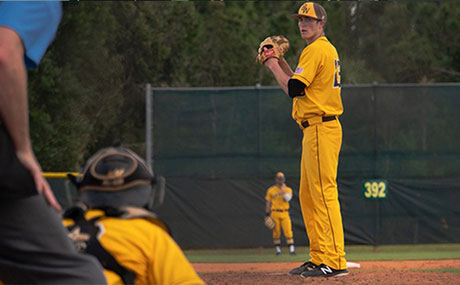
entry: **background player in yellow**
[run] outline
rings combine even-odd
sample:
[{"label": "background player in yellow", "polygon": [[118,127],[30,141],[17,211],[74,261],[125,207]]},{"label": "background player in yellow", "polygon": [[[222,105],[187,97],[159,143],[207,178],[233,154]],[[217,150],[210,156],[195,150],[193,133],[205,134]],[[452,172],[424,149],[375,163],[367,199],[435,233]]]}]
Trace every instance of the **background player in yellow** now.
[{"label": "background player in yellow", "polygon": [[281,172],[277,172],[275,179],[275,185],[274,185],[267,189],[266,198],[266,217],[270,216],[275,222],[275,226],[273,230],[273,240],[277,255],[281,255],[281,227],[282,229],[288,245],[291,255],[295,255],[295,249],[291,221],[289,213],[289,202],[292,198],[292,189],[285,184],[285,175]]},{"label": "background player in yellow", "polygon": [[80,178],[71,177],[81,194],[81,200],[83,204],[69,209],[64,214],[64,224],[68,227],[69,236],[80,251],[96,256],[104,268],[104,274],[109,284],[205,284],[198,276],[178,246],[170,236],[167,226],[156,217],[149,209],[158,193],[155,189],[156,180],[151,169],[143,160],[130,150],[122,147],[112,147],[101,150],[89,159]]},{"label": "background player in yellow", "polygon": [[295,72],[293,72],[283,57],[275,52],[269,52],[270,47],[263,48],[266,59],[261,62],[271,70],[283,90],[293,99],[292,116],[303,131],[301,166],[301,176],[299,196],[303,217],[310,243],[310,260],[299,267],[290,271],[291,274],[299,274],[303,277],[332,276],[343,276],[347,274],[344,246],[343,228],[338,197],[338,192],[336,179],[337,175],[338,159],[342,141],[342,132],[341,125],[337,117],[342,114],[343,110],[340,94],[341,90],[340,79],[340,62],[336,49],[325,36],[324,29],[327,19],[327,14],[323,7],[317,3],[307,2],[300,7],[297,14],[292,16],[298,20],[298,27],[301,35],[307,44],[301,55]]}]

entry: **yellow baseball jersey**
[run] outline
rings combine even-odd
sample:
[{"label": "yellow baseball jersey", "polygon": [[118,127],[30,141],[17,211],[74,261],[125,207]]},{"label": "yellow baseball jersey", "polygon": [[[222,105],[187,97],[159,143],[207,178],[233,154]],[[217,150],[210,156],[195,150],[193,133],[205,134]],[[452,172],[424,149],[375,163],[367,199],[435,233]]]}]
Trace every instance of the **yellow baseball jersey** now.
[{"label": "yellow baseball jersey", "polygon": [[[101,229],[99,236],[99,241],[103,248],[111,254],[121,266],[135,273],[136,277],[136,284],[205,284],[198,276],[188,261],[179,247],[165,230],[143,218],[128,219],[124,219],[108,217],[103,217],[96,223]],[[108,270],[104,270],[104,274],[107,280],[108,284],[124,284],[120,276],[113,272]],[[104,214],[101,210],[90,210],[85,213],[85,218],[88,220]],[[64,220],[64,226],[70,226],[73,224],[73,220]]]},{"label": "yellow baseball jersey", "polygon": [[302,82],[306,85],[305,92],[305,96],[299,97],[294,97],[293,102],[292,117],[299,125],[303,122],[311,118],[319,116],[337,116],[343,114],[343,109],[341,97],[340,68],[340,63],[337,51],[333,45],[328,41],[326,37],[322,36],[303,49],[299,62],[292,79],[296,79]]},{"label": "yellow baseball jersey", "polygon": [[[271,202],[271,210],[288,210],[289,208],[289,202],[286,202],[282,191],[278,186],[274,185],[267,190],[267,191],[265,199],[270,202]],[[286,193],[293,195],[292,194],[292,190],[291,188],[286,186]]]}]

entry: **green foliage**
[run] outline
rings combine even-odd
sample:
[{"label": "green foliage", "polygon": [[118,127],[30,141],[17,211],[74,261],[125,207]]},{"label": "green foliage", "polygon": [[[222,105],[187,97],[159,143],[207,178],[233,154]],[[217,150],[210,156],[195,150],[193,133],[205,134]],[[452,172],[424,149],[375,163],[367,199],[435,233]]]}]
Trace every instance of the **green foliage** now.
[{"label": "green foliage", "polygon": [[[64,4],[64,15],[56,39],[38,69],[29,73],[31,128],[35,151],[45,170],[76,170],[88,155],[118,138],[142,155],[144,136],[144,84],[150,82],[155,87],[231,86],[276,85],[275,79],[268,70],[255,63],[256,52],[259,42],[269,35],[282,34],[289,38],[292,47],[285,56],[293,69],[306,43],[299,36],[296,21],[290,17],[303,2],[275,1],[210,1],[184,2],[81,2]],[[397,3],[329,2],[324,4],[328,14],[326,35],[337,48],[342,61],[342,76],[344,83],[399,82],[433,82],[460,81],[460,37],[459,32],[460,6],[454,3],[427,2],[419,3],[407,2]]]}]

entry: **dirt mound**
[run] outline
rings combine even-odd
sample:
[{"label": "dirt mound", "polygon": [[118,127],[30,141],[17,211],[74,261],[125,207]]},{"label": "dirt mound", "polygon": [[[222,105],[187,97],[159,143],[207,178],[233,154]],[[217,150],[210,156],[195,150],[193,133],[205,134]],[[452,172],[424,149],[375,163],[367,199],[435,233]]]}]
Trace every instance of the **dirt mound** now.
[{"label": "dirt mound", "polygon": [[423,272],[414,270],[448,268],[460,268],[460,260],[414,260],[410,261],[373,261],[359,262],[361,269],[351,269],[349,275],[342,277],[320,278],[311,278],[303,279],[298,276],[294,276],[287,274],[289,270],[301,264],[297,263],[195,263],[193,266],[203,279],[209,284],[274,284],[278,285],[283,284],[303,284],[307,283],[314,284],[418,284],[460,284],[460,274],[433,272]]},{"label": "dirt mound", "polygon": [[207,284],[213,284],[217,285],[224,284],[232,285],[237,284],[272,284],[276,285],[287,284],[374,284],[415,284],[419,285],[424,284],[460,284],[460,275],[451,273],[427,272],[387,270],[389,271],[353,271],[347,276],[342,277],[320,278],[308,278],[304,279],[298,276],[293,276],[286,274],[263,272],[242,272],[210,273],[199,274]]},{"label": "dirt mound", "polygon": [[[193,266],[196,271],[205,273],[218,272],[240,271],[253,272],[287,272],[291,269],[300,265],[300,263],[280,262],[282,263],[194,263]],[[362,267],[359,269],[395,269],[399,270],[412,269],[429,269],[452,268],[460,268],[460,262],[459,258],[454,260],[418,260],[396,261],[369,261],[357,262]]]}]

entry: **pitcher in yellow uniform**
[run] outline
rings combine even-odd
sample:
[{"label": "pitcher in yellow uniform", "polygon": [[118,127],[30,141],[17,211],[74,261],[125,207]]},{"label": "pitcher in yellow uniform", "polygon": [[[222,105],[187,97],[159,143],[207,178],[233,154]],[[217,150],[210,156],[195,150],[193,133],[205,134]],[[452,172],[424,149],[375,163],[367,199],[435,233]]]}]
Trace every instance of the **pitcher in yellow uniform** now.
[{"label": "pitcher in yellow uniform", "polygon": [[310,247],[310,260],[289,272],[293,274],[299,274],[303,277],[318,277],[343,276],[348,274],[345,257],[343,229],[336,181],[339,155],[342,141],[342,131],[338,116],[342,114],[340,63],[337,51],[325,36],[324,29],[327,19],[327,13],[321,5],[311,2],[306,2],[299,8],[298,13],[292,16],[297,20],[301,37],[305,40],[307,45],[301,55],[295,71],[291,69],[283,57],[276,57],[276,53],[264,52],[268,55],[275,55],[264,62],[265,66],[271,70],[282,88],[293,100],[292,116],[303,131],[299,198]]},{"label": "pitcher in yellow uniform", "polygon": [[81,204],[67,210],[64,214],[64,225],[68,228],[70,237],[79,251],[95,256],[104,267],[104,274],[109,284],[204,284],[184,255],[179,247],[171,237],[167,226],[150,211],[152,199],[157,198],[157,182],[150,167],[138,156],[130,150],[122,147],[111,147],[101,150],[88,160],[81,177],[72,179],[80,193]]},{"label": "pitcher in yellow uniform", "polygon": [[266,199],[266,217],[270,216],[275,222],[275,226],[273,229],[273,240],[277,255],[281,255],[281,230],[282,228],[291,255],[295,255],[295,250],[292,227],[289,211],[289,202],[292,198],[292,189],[285,184],[285,175],[281,172],[277,172],[275,179],[275,185],[268,188],[265,199]]}]

